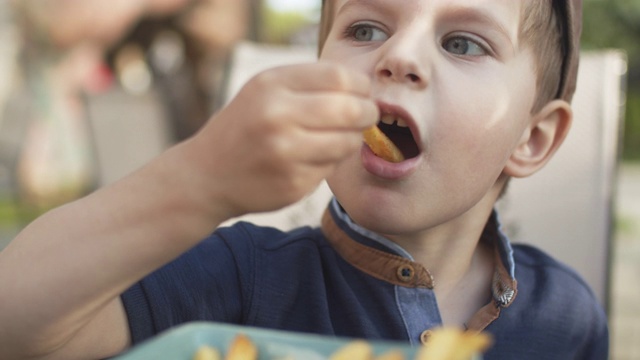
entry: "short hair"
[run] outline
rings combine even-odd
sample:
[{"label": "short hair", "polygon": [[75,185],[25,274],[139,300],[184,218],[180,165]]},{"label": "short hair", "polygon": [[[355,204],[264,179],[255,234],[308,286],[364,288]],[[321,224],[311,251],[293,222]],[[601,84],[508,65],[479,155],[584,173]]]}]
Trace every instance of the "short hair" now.
[{"label": "short hair", "polygon": [[322,6],[320,22],[319,29],[318,55],[320,55],[333,24],[333,13],[334,1],[330,0],[322,0]]},{"label": "short hair", "polygon": [[529,45],[534,57],[537,77],[536,86],[536,99],[531,112],[537,112],[547,103],[559,96],[562,73],[562,69],[565,50],[562,43],[563,39],[563,24],[559,12],[558,1],[552,0],[529,0],[522,9],[519,36],[521,42]]},{"label": "short hair", "polygon": [[[528,0],[521,12],[521,21],[518,40],[529,45],[535,59],[536,83],[536,97],[531,111],[536,114],[545,104],[558,97],[561,82],[564,51],[562,44],[563,28],[558,1],[552,0]],[[322,10],[319,31],[318,54],[320,54],[333,24],[334,6],[334,0],[322,0]]]}]

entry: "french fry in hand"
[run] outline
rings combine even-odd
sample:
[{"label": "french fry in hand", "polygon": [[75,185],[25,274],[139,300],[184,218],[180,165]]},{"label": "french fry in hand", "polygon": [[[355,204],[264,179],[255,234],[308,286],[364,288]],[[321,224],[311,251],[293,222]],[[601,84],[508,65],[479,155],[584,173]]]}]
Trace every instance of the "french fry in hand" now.
[{"label": "french fry in hand", "polygon": [[404,156],[394,143],[376,126],[373,126],[363,131],[364,142],[367,144],[374,154],[390,162],[394,162],[396,163],[405,160]]}]

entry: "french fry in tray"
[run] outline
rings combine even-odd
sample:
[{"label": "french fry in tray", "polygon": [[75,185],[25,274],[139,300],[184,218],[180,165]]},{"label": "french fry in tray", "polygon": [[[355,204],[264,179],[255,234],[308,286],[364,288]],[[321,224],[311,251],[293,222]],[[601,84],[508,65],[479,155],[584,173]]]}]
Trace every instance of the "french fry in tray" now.
[{"label": "french fry in tray", "polygon": [[204,345],[206,346],[201,346],[196,353],[193,358],[193,360],[220,360],[222,359],[219,351],[215,348],[208,346]]},{"label": "french fry in tray", "polygon": [[464,331],[452,328],[441,328],[434,331],[430,337],[427,344],[419,349],[416,360],[467,360],[471,359],[473,355],[483,352],[490,346],[492,341],[488,334]]},{"label": "french fry in tray", "polygon": [[365,341],[361,340],[357,340],[349,343],[344,346],[338,350],[331,356],[329,360],[371,360],[373,357],[373,351],[370,344]]},{"label": "french fry in tray", "polygon": [[[474,355],[484,352],[491,344],[492,340],[489,335],[482,333],[469,332],[453,328],[441,328],[433,330],[427,344],[420,347],[414,360],[471,360]],[[374,355],[373,348],[369,342],[362,340],[354,340],[344,345],[332,354],[327,360],[406,360],[403,352],[398,349],[392,349],[378,356]],[[234,338],[224,359],[229,360],[258,360],[258,351],[256,346],[245,334],[238,334]],[[221,360],[222,358],[218,350],[205,345],[199,348],[192,360]]]},{"label": "french fry in tray", "polygon": [[225,360],[257,360],[258,356],[257,346],[244,334],[239,334],[234,338],[226,355]]},{"label": "french fry in tray", "polygon": [[404,360],[404,354],[399,350],[391,350],[389,351],[384,353],[376,357],[375,360]]}]

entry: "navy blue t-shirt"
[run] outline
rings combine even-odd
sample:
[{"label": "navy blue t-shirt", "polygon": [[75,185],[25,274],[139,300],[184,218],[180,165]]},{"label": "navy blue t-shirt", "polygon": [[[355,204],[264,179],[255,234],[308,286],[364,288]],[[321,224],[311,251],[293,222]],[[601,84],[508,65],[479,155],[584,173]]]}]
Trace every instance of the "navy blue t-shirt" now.
[{"label": "navy blue t-shirt", "polygon": [[[371,339],[398,340],[420,345],[429,329],[443,325],[434,292],[434,279],[424,267],[414,261],[408,253],[394,243],[353,223],[334,200],[325,214],[321,228],[301,228],[289,232],[243,223],[220,229],[191,250],[137,283],[122,295],[134,345],[176,325],[192,321],[216,321],[275,329]],[[494,345],[485,355],[485,359],[607,359],[609,342],[606,316],[586,283],[573,271],[532,246],[512,246],[500,230],[495,213],[487,224],[481,240],[494,244],[496,265],[490,297],[467,324],[469,329],[490,332],[494,338]]]}]

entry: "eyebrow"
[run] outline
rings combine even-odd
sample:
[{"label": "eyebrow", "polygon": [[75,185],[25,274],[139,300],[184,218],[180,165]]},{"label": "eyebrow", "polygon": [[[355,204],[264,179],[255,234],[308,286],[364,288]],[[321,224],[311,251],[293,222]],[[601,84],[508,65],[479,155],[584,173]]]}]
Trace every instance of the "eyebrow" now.
[{"label": "eyebrow", "polygon": [[382,2],[378,0],[348,0],[341,6],[337,10],[334,15],[334,16],[343,12],[344,12],[353,7],[363,6],[370,7],[374,7],[378,6],[379,7],[384,5],[384,2]]},{"label": "eyebrow", "polygon": [[[445,21],[453,21],[464,22],[470,24],[477,24],[483,26],[487,26],[495,31],[508,41],[512,49],[516,47],[518,37],[517,32],[514,38],[507,28],[504,23],[500,22],[497,17],[490,12],[476,7],[465,6],[452,4],[441,10],[442,14],[437,17]],[[348,0],[338,8],[334,13],[334,17],[339,14],[350,10],[359,6],[363,6],[367,8],[377,8],[385,11],[388,7],[393,6],[389,1],[379,0]]]},{"label": "eyebrow", "polygon": [[[486,25],[493,27],[509,39],[511,39],[511,35],[505,26],[494,16],[490,12],[477,8],[469,7],[458,5],[451,5],[443,10],[445,19],[461,21]],[[385,7],[389,5],[388,2],[377,0],[348,0],[338,8],[335,14],[341,13],[353,7],[361,6],[372,7]]]},{"label": "eyebrow", "polygon": [[444,11],[445,13],[444,18],[448,20],[453,20],[468,23],[473,23],[488,26],[496,30],[504,36],[512,43],[514,40],[505,26],[494,16],[489,12],[476,8],[472,8],[452,5]]}]

